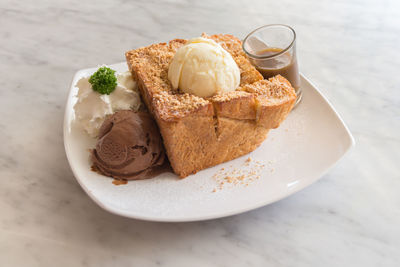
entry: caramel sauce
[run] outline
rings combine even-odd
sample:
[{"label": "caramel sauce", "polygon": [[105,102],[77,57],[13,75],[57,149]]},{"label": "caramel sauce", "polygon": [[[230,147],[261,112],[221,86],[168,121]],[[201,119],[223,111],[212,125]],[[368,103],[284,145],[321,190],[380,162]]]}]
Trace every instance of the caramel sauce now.
[{"label": "caramel sauce", "polygon": [[112,183],[114,183],[112,184],[119,186],[117,185],[122,185],[127,184],[128,181],[126,180],[118,179],[114,179]]},{"label": "caramel sauce", "polygon": [[[256,60],[255,65],[256,69],[262,74],[265,79],[267,79],[279,74],[288,79],[291,84],[297,91],[300,87],[300,78],[298,66],[297,59],[292,57],[288,51],[278,56],[266,59]],[[283,49],[279,48],[270,47],[265,49],[261,50],[256,53],[259,56],[271,56],[283,51]]]}]

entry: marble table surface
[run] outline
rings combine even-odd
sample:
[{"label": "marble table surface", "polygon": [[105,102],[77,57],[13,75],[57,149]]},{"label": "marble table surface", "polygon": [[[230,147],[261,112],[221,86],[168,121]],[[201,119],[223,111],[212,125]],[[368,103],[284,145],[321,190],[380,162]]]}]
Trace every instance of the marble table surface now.
[{"label": "marble table surface", "polygon": [[[178,0],[164,1],[52,1],[48,0],[28,1],[0,0],[0,261],[0,266],[362,266],[400,266],[400,51],[400,2],[396,0],[309,1],[192,1]],[[178,37],[189,38],[202,33],[231,33],[241,37],[256,27],[271,23],[284,23],[294,27],[298,35],[298,53],[301,71],[316,84],[332,103],[348,125],[356,140],[356,147],[333,169],[314,185],[290,197],[265,207],[239,215],[210,221],[186,223],[158,223],[134,220],[113,215],[101,209],[84,193],[73,176],[64,153],[62,130],[64,109],[71,78],[78,69],[123,61],[125,50]]]}]

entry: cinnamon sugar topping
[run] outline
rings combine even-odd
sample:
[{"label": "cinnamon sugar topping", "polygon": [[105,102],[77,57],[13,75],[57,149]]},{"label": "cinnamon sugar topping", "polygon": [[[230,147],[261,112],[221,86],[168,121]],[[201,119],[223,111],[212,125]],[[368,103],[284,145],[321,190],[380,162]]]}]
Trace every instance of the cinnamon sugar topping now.
[{"label": "cinnamon sugar topping", "polygon": [[167,116],[182,117],[191,112],[199,108],[210,104],[209,101],[191,94],[183,93],[185,94],[170,94],[169,92],[161,91],[153,96],[153,104],[157,107],[156,109],[160,111],[167,111],[167,114],[159,114],[162,116]]},{"label": "cinnamon sugar topping", "polygon": [[238,88],[236,91],[227,92],[213,96],[210,100],[214,102],[222,102],[229,101],[233,99],[244,97],[246,97],[250,95],[249,93],[244,91],[240,91]]},{"label": "cinnamon sugar topping", "polygon": [[262,95],[267,97],[279,99],[280,98],[286,98],[293,95],[293,91],[292,87],[288,84],[286,79],[279,75],[273,77],[268,80],[261,80],[251,84],[244,85],[240,90],[250,93],[253,93],[257,95]]}]

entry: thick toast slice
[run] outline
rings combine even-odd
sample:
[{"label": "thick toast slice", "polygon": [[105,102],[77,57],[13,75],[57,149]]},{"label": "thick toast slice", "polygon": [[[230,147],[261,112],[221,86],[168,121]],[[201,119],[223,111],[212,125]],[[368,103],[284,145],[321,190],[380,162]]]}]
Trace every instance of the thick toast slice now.
[{"label": "thick toast slice", "polygon": [[216,35],[208,36],[203,33],[203,37],[213,39],[229,52],[240,68],[241,74],[240,86],[236,91],[217,95],[210,98],[202,98],[194,95],[183,93],[173,89],[168,79],[168,67],[177,49],[186,43],[186,40],[176,39],[166,43],[155,44],[127,52],[126,57],[129,68],[138,83],[144,102],[157,121],[172,168],[181,177],[185,177],[202,169],[239,157],[252,151],[262,143],[270,129],[278,127],[293,107],[296,97],[295,91],[286,79],[279,75],[265,81],[262,76],[249,62],[242,49],[241,41],[232,35]]}]

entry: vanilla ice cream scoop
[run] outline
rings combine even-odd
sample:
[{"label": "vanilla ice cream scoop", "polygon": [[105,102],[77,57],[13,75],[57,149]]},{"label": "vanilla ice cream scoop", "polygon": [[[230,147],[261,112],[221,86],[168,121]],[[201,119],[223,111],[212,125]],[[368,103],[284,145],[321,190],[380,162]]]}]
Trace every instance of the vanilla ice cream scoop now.
[{"label": "vanilla ice cream scoop", "polygon": [[178,49],[169,67],[168,76],[174,89],[179,88],[182,92],[193,94],[202,97],[209,97],[219,93],[233,91],[240,85],[240,70],[230,54],[217,43],[210,39],[200,37],[189,40],[185,45]]}]

